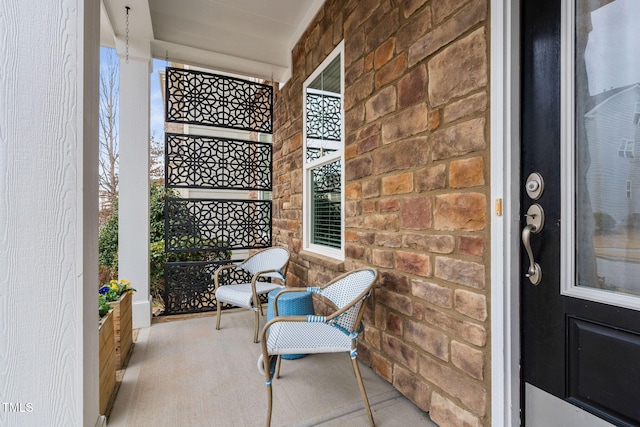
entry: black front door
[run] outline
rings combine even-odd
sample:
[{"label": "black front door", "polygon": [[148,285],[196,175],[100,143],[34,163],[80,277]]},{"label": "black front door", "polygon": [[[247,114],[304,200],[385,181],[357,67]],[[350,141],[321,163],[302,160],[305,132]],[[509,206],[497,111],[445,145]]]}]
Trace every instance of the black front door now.
[{"label": "black front door", "polygon": [[640,0],[578,0],[574,2],[551,0],[524,0],[522,4],[521,179],[521,271],[522,367],[524,419],[527,425],[640,425],[640,65],[639,34]]}]

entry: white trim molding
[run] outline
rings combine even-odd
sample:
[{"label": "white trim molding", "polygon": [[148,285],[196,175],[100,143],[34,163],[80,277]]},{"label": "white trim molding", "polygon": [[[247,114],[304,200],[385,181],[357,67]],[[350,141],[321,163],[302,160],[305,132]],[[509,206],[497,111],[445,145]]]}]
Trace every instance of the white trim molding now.
[{"label": "white trim molding", "polygon": [[491,201],[502,206],[502,213],[495,211],[491,217],[491,394],[491,426],[520,426],[520,331],[519,308],[519,163],[520,60],[519,49],[520,32],[519,3],[506,0],[491,0],[491,125]]},{"label": "white trim molding", "polygon": [[[344,103],[342,99],[340,109],[342,119],[340,145],[338,149],[324,156],[309,162],[306,160],[307,149],[310,145],[306,136],[307,118],[305,99],[308,87],[336,58],[340,56],[340,95],[344,96],[345,87],[344,80],[344,41],[341,41],[308,78],[304,82],[301,95],[303,99],[303,194],[303,249],[309,252],[344,261],[345,255],[345,208],[345,168],[344,145],[345,137],[344,130],[345,126]],[[342,227],[340,248],[333,248],[332,247],[311,243],[311,202],[312,192],[310,175],[314,169],[337,161],[341,163],[341,221]]]}]

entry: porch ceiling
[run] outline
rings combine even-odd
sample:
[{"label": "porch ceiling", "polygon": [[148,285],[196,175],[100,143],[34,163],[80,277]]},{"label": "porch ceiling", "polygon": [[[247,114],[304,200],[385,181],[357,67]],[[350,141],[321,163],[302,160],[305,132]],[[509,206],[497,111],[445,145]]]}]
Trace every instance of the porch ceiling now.
[{"label": "porch ceiling", "polygon": [[130,6],[129,17],[129,33],[130,55],[138,49],[143,53],[149,49],[153,57],[233,73],[285,82],[291,75],[291,51],[295,43],[322,5],[324,0],[101,0],[101,46],[117,48],[123,52],[126,30],[126,6]]}]

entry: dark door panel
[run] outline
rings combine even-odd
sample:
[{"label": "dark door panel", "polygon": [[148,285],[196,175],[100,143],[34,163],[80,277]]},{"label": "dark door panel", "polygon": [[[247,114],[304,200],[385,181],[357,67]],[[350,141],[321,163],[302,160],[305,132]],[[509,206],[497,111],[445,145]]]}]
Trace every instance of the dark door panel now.
[{"label": "dark door panel", "polygon": [[568,400],[594,413],[601,413],[602,417],[611,421],[639,422],[640,418],[640,406],[638,406],[638,397],[640,387],[640,333],[570,316],[568,320],[569,338],[569,347],[568,362],[570,369],[568,377],[569,381]]},{"label": "dark door panel", "polygon": [[[527,225],[525,214],[533,203],[539,204],[545,213],[544,229],[530,237],[531,251],[542,272],[542,280],[535,286],[525,277],[530,261],[525,249],[521,249],[521,325],[522,383],[528,383],[616,425],[640,425],[640,311],[563,295],[560,286],[566,269],[575,269],[574,265],[561,265],[561,234],[566,227],[572,227],[576,215],[563,215],[561,203],[565,197],[578,197],[587,204],[599,196],[592,188],[589,192],[579,187],[563,195],[561,190],[562,170],[561,162],[562,130],[561,99],[561,2],[556,0],[524,0],[522,4],[521,77],[521,178],[520,182],[521,230]],[[580,80],[574,87],[580,106],[576,107],[577,122],[575,134],[579,142],[587,144],[586,114],[623,89],[590,96],[585,80]],[[603,254],[596,254],[590,236],[573,236],[583,249],[580,254],[583,265],[593,265],[590,286],[596,281],[596,259],[600,262]],[[591,31],[590,21],[582,19],[581,36],[575,37],[578,51],[575,67],[577,74],[586,75],[584,51]],[[534,171],[544,178],[544,191],[539,199],[533,201],[524,190],[527,178]],[[608,5],[611,1],[577,0],[576,10],[589,18],[592,11]],[[588,170],[591,162],[600,161],[598,152],[582,145],[575,160],[587,165],[582,170]],[[578,211],[578,215],[593,216],[590,209]],[[587,181],[580,175],[576,180],[578,187]],[[580,230],[590,231],[582,222]],[[640,145],[640,125],[636,136]]]}]

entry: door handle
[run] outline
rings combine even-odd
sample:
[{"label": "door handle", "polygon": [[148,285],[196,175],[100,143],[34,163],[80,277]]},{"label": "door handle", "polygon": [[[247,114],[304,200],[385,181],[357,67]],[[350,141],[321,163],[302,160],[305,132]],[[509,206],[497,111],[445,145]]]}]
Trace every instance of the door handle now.
[{"label": "door handle", "polygon": [[530,241],[531,233],[537,234],[541,231],[544,225],[544,212],[540,205],[534,204],[528,208],[526,216],[527,225],[522,229],[522,239],[523,245],[527,253],[529,260],[529,266],[525,275],[533,285],[537,285],[540,283],[542,276],[542,270],[539,264],[535,262]]},{"label": "door handle", "polygon": [[530,280],[533,285],[538,285],[541,280],[542,272],[540,267],[538,263],[536,263],[531,249],[530,240],[531,231],[535,231],[535,225],[531,224],[527,224],[522,231],[522,241],[528,256],[529,260],[529,267],[525,276]]}]

